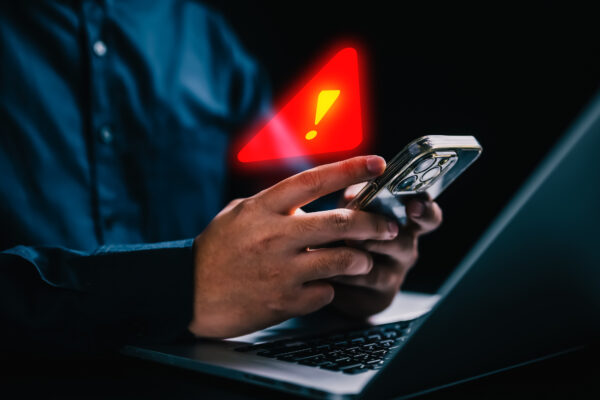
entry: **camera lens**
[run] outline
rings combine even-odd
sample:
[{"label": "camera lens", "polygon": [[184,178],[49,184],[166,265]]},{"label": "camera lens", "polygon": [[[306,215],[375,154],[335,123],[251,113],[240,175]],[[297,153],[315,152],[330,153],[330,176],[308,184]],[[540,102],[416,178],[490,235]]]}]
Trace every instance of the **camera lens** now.
[{"label": "camera lens", "polygon": [[448,157],[444,157],[439,159],[438,166],[442,167],[451,159]]},{"label": "camera lens", "polygon": [[427,158],[419,162],[414,171],[416,173],[420,173],[427,170],[429,168],[434,164],[435,160],[434,158]]},{"label": "camera lens", "polygon": [[439,166],[443,169],[445,169],[451,166],[456,160],[456,156],[451,156],[453,157],[445,157],[440,159],[438,163],[438,167]]},{"label": "camera lens", "polygon": [[406,178],[396,185],[393,190],[394,193],[399,192],[406,191],[410,191],[413,189],[413,185],[417,182],[417,177],[413,175]]},{"label": "camera lens", "polygon": [[440,174],[441,170],[441,168],[439,167],[435,167],[424,173],[421,177],[421,181],[424,182],[428,181],[436,177]]}]

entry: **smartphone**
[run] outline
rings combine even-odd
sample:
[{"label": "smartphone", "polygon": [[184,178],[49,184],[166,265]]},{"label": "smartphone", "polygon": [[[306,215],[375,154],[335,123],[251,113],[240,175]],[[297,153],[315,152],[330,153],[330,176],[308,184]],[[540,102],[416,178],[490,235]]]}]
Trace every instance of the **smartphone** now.
[{"label": "smartphone", "polygon": [[388,163],[386,169],[382,175],[370,181],[366,185],[346,207],[353,209],[361,209],[394,218],[402,225],[406,223],[405,202],[411,198],[421,196],[428,196],[433,199],[440,195],[458,176],[478,158],[483,149],[474,136],[431,135],[421,137],[412,141]]}]

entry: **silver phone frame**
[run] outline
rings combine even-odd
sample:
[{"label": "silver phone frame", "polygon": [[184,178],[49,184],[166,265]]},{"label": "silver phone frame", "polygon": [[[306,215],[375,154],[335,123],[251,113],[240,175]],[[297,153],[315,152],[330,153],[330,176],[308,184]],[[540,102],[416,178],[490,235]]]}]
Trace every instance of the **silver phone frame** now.
[{"label": "silver phone frame", "polygon": [[[401,199],[406,196],[427,193],[430,199],[435,199],[465,170],[481,155],[482,148],[478,141],[473,136],[463,135],[427,135],[413,140],[389,162],[386,169],[382,175],[370,181],[346,207],[352,209],[369,209],[376,198],[380,204],[372,210],[393,216],[401,223],[405,222],[404,206]],[[437,152],[456,152],[457,159],[454,165],[447,171],[441,174],[432,185],[421,191],[405,192],[401,195],[393,194],[393,188],[398,182],[407,177],[407,173],[422,160]]]}]

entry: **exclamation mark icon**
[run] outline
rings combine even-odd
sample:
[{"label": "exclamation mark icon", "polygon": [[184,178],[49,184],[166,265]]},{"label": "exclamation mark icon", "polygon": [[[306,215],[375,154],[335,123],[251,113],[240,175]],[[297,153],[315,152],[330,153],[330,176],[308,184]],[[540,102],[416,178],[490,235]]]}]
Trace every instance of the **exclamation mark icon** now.
[{"label": "exclamation mark icon", "polygon": [[[317,125],[325,115],[337,99],[340,93],[340,90],[322,90],[318,96],[316,112],[315,121],[315,125]],[[314,139],[317,135],[317,131],[314,129],[307,132],[305,136],[306,140],[310,140]]]}]

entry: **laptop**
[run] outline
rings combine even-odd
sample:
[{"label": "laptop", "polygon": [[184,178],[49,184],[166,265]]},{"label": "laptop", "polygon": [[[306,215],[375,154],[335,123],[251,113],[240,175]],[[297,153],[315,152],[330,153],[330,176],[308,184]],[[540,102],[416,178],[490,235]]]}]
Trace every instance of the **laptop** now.
[{"label": "laptop", "polygon": [[408,397],[584,347],[600,338],[600,130],[600,95],[598,95],[554,147],[460,263],[435,296],[401,292],[387,310],[360,323],[323,311],[241,337],[220,341],[200,340],[192,344],[176,344],[141,347],[127,346],[122,350],[125,354],[214,375],[218,375],[312,398],[371,398]]}]

